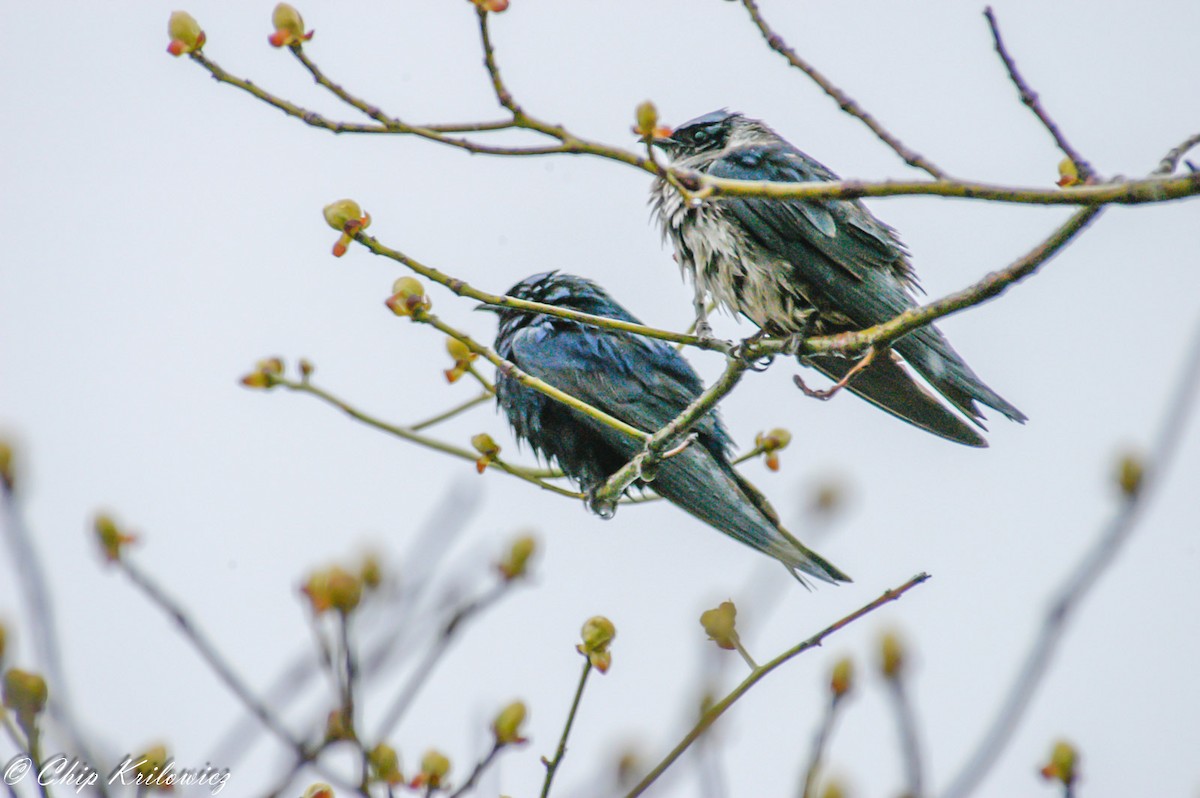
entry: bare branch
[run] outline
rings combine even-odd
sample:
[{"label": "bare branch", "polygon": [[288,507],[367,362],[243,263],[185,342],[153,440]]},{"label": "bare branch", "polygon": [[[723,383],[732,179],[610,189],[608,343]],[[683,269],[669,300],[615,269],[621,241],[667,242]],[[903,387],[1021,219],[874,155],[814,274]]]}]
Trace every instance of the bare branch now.
[{"label": "bare branch", "polygon": [[1019,71],[1002,38],[993,9],[989,6],[984,11],[994,42],[996,51],[1003,62],[1010,78],[1018,90],[1021,102],[1031,110],[1054,139],[1059,149],[1074,163],[1080,180],[1086,182],[1095,176],[1095,171],[1088,161],[1076,150],[1069,143],[1055,122],[1041,104],[1038,94],[1034,92]]},{"label": "bare branch", "polygon": [[726,711],[757,683],[772,671],[803,652],[822,644],[826,638],[882,606],[899,598],[913,588],[929,579],[929,574],[921,573],[896,588],[885,591],[880,597],[841,619],[757,668],[726,696],[707,710],[696,724],[684,737],[678,745],[627,794],[626,798],[635,798],[643,793],[669,767]]},{"label": "bare branch", "polygon": [[1114,517],[1065,580],[1046,612],[1041,628],[996,715],[972,754],[943,794],[943,798],[964,798],[981,782],[1007,745],[1042,681],[1061,641],[1068,623],[1135,529],[1155,489],[1163,479],[1173,459],[1200,392],[1200,332],[1199,328],[1193,338],[1177,384],[1151,450],[1145,461],[1143,475],[1137,487],[1124,492],[1123,500]]},{"label": "bare branch", "polygon": [[789,63],[809,77],[830,97],[836,102],[841,110],[863,122],[876,136],[895,152],[909,165],[922,170],[937,179],[947,179],[948,175],[925,157],[907,147],[878,122],[857,103],[793,50],[767,23],[759,10],[756,0],[741,0],[744,6],[771,49],[783,56]]},{"label": "bare branch", "polygon": [[1164,175],[1172,174],[1178,168],[1178,164],[1187,152],[1200,145],[1200,133],[1191,136],[1167,153],[1155,170],[1153,174]]},{"label": "bare branch", "polygon": [[583,668],[553,759],[549,760],[542,759],[547,771],[539,798],[548,798],[554,776],[566,752],[566,744],[575,719],[588,678],[593,668],[591,659],[585,655]]}]

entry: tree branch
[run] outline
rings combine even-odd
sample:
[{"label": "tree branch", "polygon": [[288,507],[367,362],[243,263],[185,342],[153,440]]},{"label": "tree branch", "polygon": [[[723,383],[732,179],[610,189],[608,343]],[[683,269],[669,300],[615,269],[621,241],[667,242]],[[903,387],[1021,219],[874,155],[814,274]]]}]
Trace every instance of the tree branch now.
[{"label": "tree branch", "polygon": [[878,598],[798,644],[757,668],[726,696],[707,710],[696,724],[684,737],[677,746],[628,793],[626,798],[635,798],[645,792],[679,756],[725,712],[758,682],[772,671],[803,652],[820,645],[826,638],[882,606],[899,598],[913,588],[929,579],[929,573],[920,573],[897,588],[886,591]]},{"label": "tree branch", "polygon": [[1095,171],[1088,161],[1068,142],[1058,126],[1041,104],[1038,94],[1032,90],[1019,71],[1002,38],[996,18],[992,8],[988,6],[984,11],[994,43],[996,51],[1003,63],[1011,80],[1018,90],[1021,102],[1032,111],[1054,139],[1057,146],[1074,164],[1080,180],[1086,182],[1095,176]]},{"label": "tree branch", "polygon": [[922,170],[939,180],[946,180],[949,176],[929,160],[909,148],[893,135],[851,98],[794,51],[767,23],[759,10],[756,0],[742,0],[742,4],[746,9],[770,48],[782,56],[794,67],[809,77],[831,98],[836,102],[842,111],[858,119],[909,165]]}]

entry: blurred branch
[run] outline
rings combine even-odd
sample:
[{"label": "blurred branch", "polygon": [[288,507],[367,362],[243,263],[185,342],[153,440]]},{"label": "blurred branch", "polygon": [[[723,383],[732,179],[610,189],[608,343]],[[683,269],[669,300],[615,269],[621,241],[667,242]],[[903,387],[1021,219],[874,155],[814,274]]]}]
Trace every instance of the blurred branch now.
[{"label": "blurred branch", "polygon": [[488,609],[499,601],[515,583],[514,580],[502,580],[485,593],[459,607],[443,626],[439,636],[418,665],[409,680],[393,700],[375,734],[377,739],[384,739],[391,735],[442,657],[447,651],[464,622]]},{"label": "blurred branch", "polygon": [[701,718],[674,749],[627,794],[626,798],[635,798],[647,789],[727,710],[758,682],[772,671],[803,652],[822,644],[826,638],[882,606],[899,598],[913,588],[929,579],[929,574],[921,573],[896,588],[885,591],[881,596],[755,669],[732,691],[703,714]]},{"label": "blurred branch", "polygon": [[181,633],[224,684],[261,723],[270,730],[300,758],[308,759],[310,752],[254,694],[217,650],[215,646],[195,624],[182,606],[172,598],[149,576],[125,557],[120,557],[112,561],[126,576],[151,602],[165,612]]},{"label": "blurred branch", "polygon": [[460,798],[473,790],[478,780],[482,774],[491,764],[504,746],[498,742],[494,742],[491,748],[484,758],[477,763],[466,781],[452,793],[447,798]]},{"label": "blurred branch", "polygon": [[584,664],[574,697],[566,719],[559,742],[552,760],[541,759],[546,768],[546,773],[541,792],[539,798],[548,798],[554,776],[565,754],[567,741],[577,713],[588,678],[593,666],[590,658],[584,655]]},{"label": "blurred branch", "polygon": [[924,795],[922,758],[915,714],[904,679],[899,675],[887,679],[887,690],[891,697],[898,730],[906,777],[906,797],[915,798]]},{"label": "blurred branch", "polygon": [[1048,608],[1040,629],[998,712],[972,754],[943,794],[943,798],[963,798],[975,789],[1006,747],[1044,677],[1061,641],[1069,621],[1131,535],[1146,509],[1148,501],[1164,478],[1181,441],[1191,413],[1195,411],[1200,387],[1200,332],[1199,328],[1192,340],[1175,388],[1149,454],[1145,459],[1141,477],[1129,486],[1123,486],[1122,501],[1115,515],[1061,586]]},{"label": "blurred branch", "polygon": [[1058,126],[1041,104],[1038,94],[1031,88],[1018,69],[1003,40],[993,9],[989,5],[984,12],[994,43],[996,51],[1003,63],[1011,80],[1018,90],[1021,102],[1032,111],[1054,139],[1058,147],[1075,165],[1079,180],[1085,183],[1095,176],[1095,171],[1089,162],[1068,142]]},{"label": "blurred branch", "polygon": [[407,426],[408,431],[417,432],[450,419],[468,410],[485,403],[494,398],[494,393],[485,391],[475,397],[438,414],[424,420]]},{"label": "blurred branch", "polygon": [[801,798],[811,798],[815,793],[816,779],[822,765],[825,753],[831,733],[840,709],[843,704],[844,695],[833,693],[827,706],[825,714],[814,738],[809,760],[805,770],[800,794]]},{"label": "blurred branch", "polygon": [[895,152],[909,165],[922,170],[939,180],[949,179],[947,174],[926,158],[907,147],[878,122],[855,101],[795,52],[768,24],[762,15],[755,0],[742,0],[742,4],[748,12],[770,48],[781,55],[793,66],[809,77],[831,98],[836,102],[841,110],[858,119],[870,129],[875,135]]}]

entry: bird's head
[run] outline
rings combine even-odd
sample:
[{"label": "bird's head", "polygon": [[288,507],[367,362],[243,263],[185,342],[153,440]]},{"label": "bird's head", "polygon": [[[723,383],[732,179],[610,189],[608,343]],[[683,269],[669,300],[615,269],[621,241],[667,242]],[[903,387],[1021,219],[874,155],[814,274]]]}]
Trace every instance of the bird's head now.
[{"label": "bird's head", "polygon": [[[522,280],[508,290],[507,296],[517,299],[560,307],[591,314],[626,320],[633,320],[626,310],[611,299],[601,287],[589,280],[578,276],[551,271],[533,275]],[[506,306],[480,305],[476,310],[496,313],[499,318],[501,335],[523,327],[546,321],[548,316]]]},{"label": "bird's head", "polygon": [[732,144],[752,144],[765,143],[775,140],[776,135],[758,120],[750,119],[739,113],[721,109],[685,122],[674,129],[670,136],[656,138],[652,141],[674,159],[689,158],[705,154],[717,154]]}]

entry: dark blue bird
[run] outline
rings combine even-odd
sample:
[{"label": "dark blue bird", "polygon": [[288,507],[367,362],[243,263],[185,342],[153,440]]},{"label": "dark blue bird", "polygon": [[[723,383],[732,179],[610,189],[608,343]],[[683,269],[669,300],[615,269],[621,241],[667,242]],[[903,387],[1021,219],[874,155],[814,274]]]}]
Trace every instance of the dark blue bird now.
[{"label": "dark blue bird", "polygon": [[[498,313],[500,323],[495,345],[497,352],[522,370],[650,434],[665,426],[703,392],[701,380],[684,358],[669,344],[620,331],[606,330],[551,316],[488,306]],[[648,487],[692,515],[741,542],[781,561],[802,582],[799,571],[827,582],[850,581],[847,576],[786,532],[766,498],[733,469],[729,461],[730,438],[714,411],[695,427],[696,441],[659,464]],[[497,399],[518,438],[529,443],[537,454],[559,465],[589,495],[642,449],[642,443],[520,383],[500,370],[496,379]],[[511,288],[509,296],[630,322],[638,321],[595,283],[579,277],[550,272],[531,276]]]},{"label": "dark blue bird", "polygon": [[[806,201],[731,197],[687,205],[677,191],[659,178],[653,187],[651,200],[666,238],[672,242],[679,266],[693,278],[699,332],[711,334],[703,313],[707,295],[731,313],[744,315],[771,336],[829,334],[870,327],[916,306],[913,292],[921,290],[907,252],[896,233],[856,200]],[[987,446],[985,439],[912,376],[900,359],[977,427],[985,428],[976,401],[1022,423],[1027,417],[983,383],[959,356],[936,326],[928,325],[893,343],[891,350],[852,377],[846,388],[882,409],[932,433],[966,445]],[[720,110],[682,124],[668,137],[654,141],[672,157],[672,165],[720,178],[785,182],[834,181],[837,175],[790,144],[759,120]],[[800,360],[837,381],[846,376],[857,361],[835,356],[809,355]]]}]

